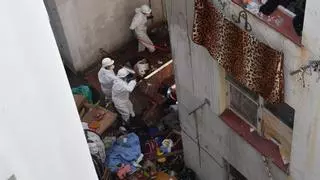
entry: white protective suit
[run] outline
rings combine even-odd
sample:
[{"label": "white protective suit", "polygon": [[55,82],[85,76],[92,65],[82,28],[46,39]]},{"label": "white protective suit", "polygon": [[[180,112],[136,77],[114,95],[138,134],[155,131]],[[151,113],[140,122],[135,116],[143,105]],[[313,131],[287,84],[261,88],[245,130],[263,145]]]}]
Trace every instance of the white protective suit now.
[{"label": "white protective suit", "polygon": [[98,73],[98,78],[101,85],[102,92],[104,93],[106,102],[107,101],[110,101],[112,98],[112,89],[114,81],[115,80],[119,78],[115,75],[115,74],[113,70],[108,70],[103,67],[102,67]]},{"label": "white protective suit", "polygon": [[119,78],[120,79],[115,80],[113,85],[112,92],[112,99],[117,110],[121,115],[123,120],[127,122],[130,118],[130,114],[133,118],[135,116],[134,109],[133,111],[133,106],[129,98],[130,94],[134,89],[136,85],[136,81],[134,80],[133,80],[128,83]]},{"label": "white protective suit", "polygon": [[131,24],[130,29],[135,31],[136,38],[138,39],[139,43],[138,51],[140,52],[145,50],[147,47],[150,52],[154,52],[155,50],[154,44],[153,43],[147,34],[147,25],[146,27],[147,20],[147,16],[145,15],[141,12],[141,8],[136,8],[135,12],[136,12]]}]

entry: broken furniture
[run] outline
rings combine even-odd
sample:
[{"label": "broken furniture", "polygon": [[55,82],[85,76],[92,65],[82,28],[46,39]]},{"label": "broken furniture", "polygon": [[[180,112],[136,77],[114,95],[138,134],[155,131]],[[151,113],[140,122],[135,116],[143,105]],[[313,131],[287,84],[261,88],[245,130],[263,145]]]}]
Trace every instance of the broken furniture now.
[{"label": "broken furniture", "polygon": [[171,79],[173,80],[174,75],[173,68],[173,62],[174,61],[170,60],[153,71],[145,76],[143,80],[139,86],[138,86],[141,90],[143,92],[149,97],[159,104],[163,103],[165,98],[160,94],[159,95],[159,90],[166,80]]},{"label": "broken furniture", "polygon": [[105,109],[105,108],[99,106],[92,108],[89,109],[89,110],[84,116],[82,119],[82,122],[87,122],[90,128],[90,125],[94,124],[95,128],[92,129],[100,135],[102,135],[115,121],[117,117],[117,114]]},{"label": "broken furniture", "polygon": [[157,108],[162,105],[167,101],[166,97],[159,93],[159,90],[161,86],[165,83],[169,83],[171,86],[170,82],[164,82],[169,80],[173,81],[173,65],[172,60],[170,60],[148,74],[144,77],[142,81],[138,84],[138,88],[152,101],[152,106],[145,111],[143,116],[143,120],[145,121],[147,125],[149,125],[153,124],[155,119],[151,117],[156,116],[157,110]]}]

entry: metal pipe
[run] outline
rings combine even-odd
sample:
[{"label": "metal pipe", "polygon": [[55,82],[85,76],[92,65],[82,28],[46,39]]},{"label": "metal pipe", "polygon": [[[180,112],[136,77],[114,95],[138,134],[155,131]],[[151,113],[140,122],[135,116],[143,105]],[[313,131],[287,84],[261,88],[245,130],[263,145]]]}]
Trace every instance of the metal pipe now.
[{"label": "metal pipe", "polygon": [[205,105],[208,104],[210,107],[210,102],[206,97],[204,101],[202,104],[201,104],[196,108],[187,114],[189,115],[193,114],[195,112],[200,109]]},{"label": "metal pipe", "polygon": [[290,75],[294,75],[298,73],[306,71],[308,68],[316,67],[320,65],[320,61],[318,60],[312,60],[308,62],[310,63],[309,64],[301,67],[297,70],[291,72]]},{"label": "metal pipe", "polygon": [[290,75],[295,75],[296,74],[304,71],[311,67],[313,65],[306,65],[308,66],[304,66],[297,70],[291,72]]}]

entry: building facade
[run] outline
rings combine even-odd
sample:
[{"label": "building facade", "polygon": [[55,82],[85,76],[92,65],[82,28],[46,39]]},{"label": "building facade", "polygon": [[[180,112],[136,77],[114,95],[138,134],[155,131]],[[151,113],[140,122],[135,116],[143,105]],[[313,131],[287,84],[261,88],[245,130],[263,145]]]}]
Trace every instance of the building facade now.
[{"label": "building facade", "polygon": [[[305,66],[320,59],[320,36],[317,32],[316,24],[320,22],[320,12],[317,8],[320,4],[315,0],[307,0],[306,3],[302,36],[297,38],[270,25],[268,20],[263,21],[253,13],[246,12],[247,22],[242,17],[240,23],[234,22],[243,8],[238,5],[236,0],[212,0],[213,6],[224,14],[225,18],[233,22],[245,32],[245,22],[249,23],[252,29],[249,33],[263,43],[275,50],[283,53],[284,97],[285,106],[268,108],[260,96],[256,97],[247,91],[245,87],[238,86],[219,64],[209,53],[205,47],[195,44],[192,38],[194,18],[194,0],[166,0],[166,7],[174,61],[179,103],[179,114],[183,131],[183,139],[185,159],[187,165],[197,172],[199,179],[207,180],[229,180],[233,176],[239,179],[258,180],[280,180],[284,179],[301,180],[317,180],[320,174],[316,167],[320,164],[320,157],[316,154],[320,149],[318,145],[320,136],[318,132],[320,116],[319,112],[320,102],[318,75],[312,70],[302,74]],[[280,7],[281,11],[291,15]],[[299,73],[291,74],[294,70]]]}]

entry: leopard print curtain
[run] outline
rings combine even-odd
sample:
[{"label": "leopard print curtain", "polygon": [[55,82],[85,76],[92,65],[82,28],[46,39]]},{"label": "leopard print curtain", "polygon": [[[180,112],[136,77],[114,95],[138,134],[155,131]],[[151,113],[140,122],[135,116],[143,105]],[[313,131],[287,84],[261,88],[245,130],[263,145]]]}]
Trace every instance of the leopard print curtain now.
[{"label": "leopard print curtain", "polygon": [[195,0],[195,15],[193,31],[193,41],[198,44],[206,47],[213,58],[218,61],[221,66],[239,83],[256,93],[260,94],[268,103],[278,103],[283,102],[284,98],[283,85],[284,78],[283,73],[283,54],[280,52],[273,49],[261,42],[253,36],[242,30],[224,17],[208,0]]}]

